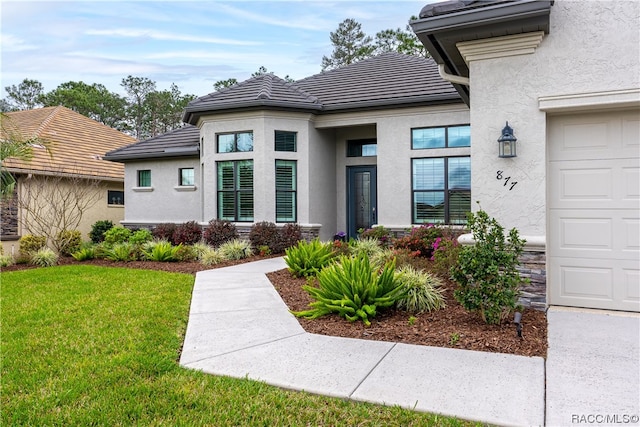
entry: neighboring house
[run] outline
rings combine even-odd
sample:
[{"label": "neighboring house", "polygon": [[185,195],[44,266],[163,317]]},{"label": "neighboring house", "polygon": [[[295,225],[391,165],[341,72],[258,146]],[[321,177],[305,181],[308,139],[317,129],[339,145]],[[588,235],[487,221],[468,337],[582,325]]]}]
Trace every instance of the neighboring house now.
[{"label": "neighboring house", "polygon": [[[516,227],[528,242],[522,271],[533,280],[525,295],[537,303],[640,311],[639,129],[640,77],[639,2],[499,1],[454,1],[427,5],[412,26],[435,60],[388,53],[291,83],[267,74],[193,100],[186,108],[184,129],[108,153],[105,158],[126,163],[125,194],[128,202],[123,223],[132,227],[195,220],[203,224],[214,218],[229,219],[245,230],[258,221],[296,222],[310,233],[329,240],[339,230],[356,237],[358,229],[379,224],[396,231],[427,223],[464,224],[466,211],[479,209],[475,202],[508,229]],[[517,139],[517,157],[498,157],[498,141],[507,120]]]},{"label": "neighboring house", "polygon": [[[582,1],[456,1],[426,5],[412,25],[413,30],[445,72],[470,108],[472,174],[471,197],[507,228],[517,227],[546,262],[547,304],[633,311],[640,310],[640,3],[630,1],[583,2]],[[517,158],[499,158],[497,140],[507,120],[517,139]]]},{"label": "neighboring house", "polygon": [[[25,225],[26,213],[20,207],[19,200],[25,201],[26,196],[35,203],[40,196],[54,194],[45,187],[53,182],[64,190],[56,193],[60,195],[81,194],[92,200],[92,205],[84,214],[78,228],[86,241],[92,224],[99,220],[110,220],[117,223],[124,218],[124,169],[122,165],[103,160],[102,156],[107,152],[137,142],[134,138],[86,117],[64,107],[59,106],[7,113],[3,128],[26,139],[34,138],[48,145],[49,150],[38,144],[33,144],[33,158],[29,161],[22,161],[10,158],[5,161],[5,167],[17,178],[16,193],[13,199],[2,204],[2,231],[1,240],[6,253],[18,252],[18,239],[23,235],[32,232]],[[91,185],[86,192],[79,192],[65,187],[79,184]],[[48,206],[45,202],[40,206]]]}]

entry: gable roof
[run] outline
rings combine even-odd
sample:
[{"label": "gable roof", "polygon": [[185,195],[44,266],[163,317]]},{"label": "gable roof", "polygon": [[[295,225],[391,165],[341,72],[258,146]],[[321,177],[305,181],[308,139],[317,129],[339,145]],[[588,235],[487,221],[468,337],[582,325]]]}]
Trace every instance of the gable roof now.
[{"label": "gable roof", "polygon": [[108,152],[104,157],[105,160],[120,162],[131,160],[168,157],[187,156],[198,156],[200,135],[199,129],[195,126],[187,124],[184,127],[115,150]]},{"label": "gable roof", "polygon": [[226,89],[197,98],[189,103],[185,110],[183,121],[195,125],[200,117],[210,112],[217,112],[247,109],[281,109],[310,112],[316,114],[343,111],[460,102],[461,98],[450,83],[443,80],[438,73],[437,66],[433,60],[419,57],[389,52],[294,82],[287,82],[271,74],[258,76]]},{"label": "gable roof", "polygon": [[134,143],[136,139],[132,137],[64,107],[58,106],[6,113],[6,118],[3,126],[7,131],[21,135],[25,139],[37,138],[50,144],[50,153],[35,144],[33,150],[33,158],[28,162],[12,158],[5,159],[5,165],[8,170],[15,173],[69,174],[115,181],[124,181],[124,166],[103,160],[104,154],[108,151]]}]

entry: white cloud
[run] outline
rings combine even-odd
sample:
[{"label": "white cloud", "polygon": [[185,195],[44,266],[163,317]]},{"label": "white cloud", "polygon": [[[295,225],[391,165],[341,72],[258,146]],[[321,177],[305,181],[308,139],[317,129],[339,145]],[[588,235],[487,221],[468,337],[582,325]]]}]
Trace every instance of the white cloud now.
[{"label": "white cloud", "polygon": [[261,45],[263,42],[250,41],[246,41],[231,39],[217,38],[179,34],[175,33],[158,31],[149,29],[135,29],[122,28],[118,29],[98,30],[91,29],[84,32],[86,35],[130,38],[149,38],[157,40],[170,41],[177,41],[203,43],[244,46],[252,46]]},{"label": "white cloud", "polygon": [[0,34],[0,44],[2,52],[15,52],[32,50],[37,49],[37,45],[31,44],[27,41],[15,36],[8,34]]}]

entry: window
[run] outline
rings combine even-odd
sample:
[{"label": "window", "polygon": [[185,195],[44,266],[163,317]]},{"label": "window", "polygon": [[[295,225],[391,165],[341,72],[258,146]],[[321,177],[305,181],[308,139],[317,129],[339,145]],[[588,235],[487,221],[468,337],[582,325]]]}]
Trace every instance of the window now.
[{"label": "window", "polygon": [[297,132],[277,131],[276,129],[275,134],[275,151],[280,151],[297,152]]},{"label": "window", "polygon": [[275,167],[276,195],[276,222],[296,222],[296,161],[280,160],[276,160]]},{"label": "window", "polygon": [[140,187],[151,187],[151,171],[149,170],[138,170],[137,173],[137,186]]},{"label": "window", "polygon": [[238,133],[221,134],[217,135],[217,149],[218,153],[241,152],[248,152],[253,151],[253,132],[240,132]]},{"label": "window", "polygon": [[218,218],[231,221],[253,221],[254,210],[253,193],[253,160],[243,160],[241,161],[226,161],[217,163],[218,214]]},{"label": "window", "polygon": [[420,128],[412,129],[412,149],[452,148],[457,147],[470,147],[470,125],[463,125],[461,126],[455,126],[431,128]]},{"label": "window", "polygon": [[183,168],[179,169],[179,185],[182,186],[194,186],[195,184],[195,177],[194,168]]},{"label": "window", "polygon": [[377,141],[374,139],[368,139],[366,140],[351,140],[347,141],[347,157],[358,157],[377,156]]},{"label": "window", "polygon": [[109,206],[110,205],[124,205],[124,191],[120,191],[108,190],[107,201]]},{"label": "window", "polygon": [[439,158],[426,158],[412,159],[413,223],[418,224],[431,223],[466,224],[466,215],[471,209],[471,184],[470,157],[441,157]]}]

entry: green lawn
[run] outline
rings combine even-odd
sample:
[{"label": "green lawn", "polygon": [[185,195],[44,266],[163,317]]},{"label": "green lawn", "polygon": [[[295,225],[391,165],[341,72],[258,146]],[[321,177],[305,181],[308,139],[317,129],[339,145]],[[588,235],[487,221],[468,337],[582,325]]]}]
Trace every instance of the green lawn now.
[{"label": "green lawn", "polygon": [[0,294],[1,320],[1,425],[109,425],[163,425],[338,426],[382,426],[473,425],[465,421],[389,407],[360,403],[284,390],[253,381],[212,376],[178,367],[177,361],[187,322],[193,280],[193,276],[162,272],[89,266],[64,266],[2,273]]}]

